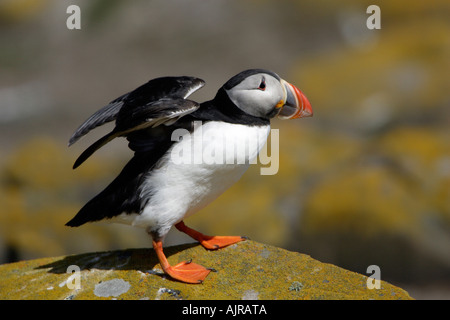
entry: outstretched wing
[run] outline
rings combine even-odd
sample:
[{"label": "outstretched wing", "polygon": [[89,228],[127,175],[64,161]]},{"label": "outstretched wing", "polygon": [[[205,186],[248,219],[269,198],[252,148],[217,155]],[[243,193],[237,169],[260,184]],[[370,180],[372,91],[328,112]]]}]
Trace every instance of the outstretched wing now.
[{"label": "outstretched wing", "polygon": [[117,119],[119,113],[124,106],[130,108],[143,106],[164,98],[181,99],[185,99],[191,94],[204,86],[205,82],[201,79],[193,77],[183,76],[179,77],[164,77],[153,79],[134,90],[119,97],[112,101],[107,105],[96,112],[91,116],[82,124],[78,128],[71,137],[69,141],[69,146],[73,144],[93,129],[99,126]]},{"label": "outstretched wing", "polygon": [[194,101],[182,99],[170,99],[164,98],[157,101],[141,106],[124,106],[118,113],[116,121],[116,126],[112,131],[95,142],[80,155],[74,164],[74,169],[80,165],[97,150],[113,139],[120,136],[127,136],[131,133],[140,130],[157,127],[162,124],[169,126],[185,115],[193,112],[198,109],[200,105]]}]

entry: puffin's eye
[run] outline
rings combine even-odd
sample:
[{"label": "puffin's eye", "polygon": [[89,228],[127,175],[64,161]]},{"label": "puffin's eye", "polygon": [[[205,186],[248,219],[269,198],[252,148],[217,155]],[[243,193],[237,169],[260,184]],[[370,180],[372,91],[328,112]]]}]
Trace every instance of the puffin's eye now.
[{"label": "puffin's eye", "polygon": [[264,91],[266,89],[266,85],[265,80],[266,79],[262,78],[261,82],[258,88],[260,90]]}]

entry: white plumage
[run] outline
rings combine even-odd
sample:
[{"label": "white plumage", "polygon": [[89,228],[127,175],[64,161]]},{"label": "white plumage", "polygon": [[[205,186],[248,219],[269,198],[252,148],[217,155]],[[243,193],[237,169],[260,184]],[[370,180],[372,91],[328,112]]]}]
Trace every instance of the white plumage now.
[{"label": "white plumage", "polygon": [[[156,165],[155,169],[151,171],[143,184],[140,192],[142,198],[151,198],[140,214],[123,214],[117,217],[117,221],[135,226],[142,227],[151,231],[153,227],[157,227],[163,234],[175,224],[208,205],[232,185],[238,181],[266,143],[270,130],[270,126],[251,126],[212,121],[199,125],[191,135],[187,132],[183,135],[181,141],[173,146],[179,150],[171,149]],[[191,151],[190,157],[184,153]],[[179,163],[182,159],[184,163]]]}]

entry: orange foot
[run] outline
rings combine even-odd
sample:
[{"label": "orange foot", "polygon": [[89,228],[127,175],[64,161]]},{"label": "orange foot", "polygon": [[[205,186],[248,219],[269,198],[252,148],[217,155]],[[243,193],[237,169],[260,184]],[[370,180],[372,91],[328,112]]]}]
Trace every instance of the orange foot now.
[{"label": "orange foot", "polygon": [[185,261],[173,266],[170,265],[165,256],[162,249],[162,241],[153,241],[153,246],[156,253],[160,262],[162,268],[165,273],[169,275],[173,278],[182,282],[196,284],[202,283],[207,276],[213,269],[209,269],[197,264],[193,263],[190,261]]},{"label": "orange foot", "polygon": [[190,236],[199,242],[203,246],[207,249],[213,250],[225,247],[230,245],[248,239],[240,236],[208,236],[186,226],[183,221],[182,221],[175,225],[178,230],[183,232]]},{"label": "orange foot", "polygon": [[163,270],[173,278],[180,281],[187,283],[199,284],[203,282],[207,276],[213,269],[208,269],[202,266],[197,264],[190,261],[185,261],[173,266],[169,266],[165,268],[163,266]]}]

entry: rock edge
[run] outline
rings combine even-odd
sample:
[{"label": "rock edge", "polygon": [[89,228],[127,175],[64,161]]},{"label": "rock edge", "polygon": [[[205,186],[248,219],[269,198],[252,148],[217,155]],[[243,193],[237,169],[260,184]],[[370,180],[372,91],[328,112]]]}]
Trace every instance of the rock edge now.
[{"label": "rock edge", "polygon": [[[406,291],[381,280],[381,289],[368,289],[367,284],[368,277],[336,266],[318,261],[309,256],[253,241],[249,240],[215,251],[209,251],[197,244],[186,244],[164,248],[171,264],[191,259],[197,263],[213,268],[218,271],[211,273],[203,284],[191,285],[178,282],[163,274],[152,249],[132,249],[36,259],[8,264],[0,265],[0,277],[1,281],[0,300],[32,299],[58,300],[69,299],[92,300],[98,299],[153,300],[185,299],[190,300],[220,299],[235,300],[297,300],[301,299],[364,300],[370,299],[383,300],[399,300],[412,299]],[[80,272],[70,273],[74,270]]]}]

